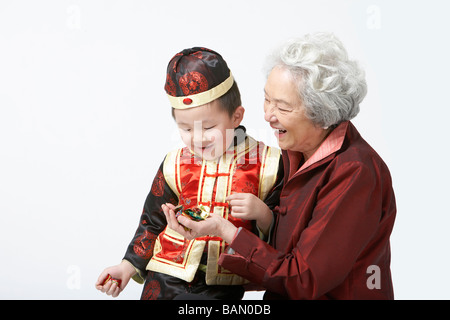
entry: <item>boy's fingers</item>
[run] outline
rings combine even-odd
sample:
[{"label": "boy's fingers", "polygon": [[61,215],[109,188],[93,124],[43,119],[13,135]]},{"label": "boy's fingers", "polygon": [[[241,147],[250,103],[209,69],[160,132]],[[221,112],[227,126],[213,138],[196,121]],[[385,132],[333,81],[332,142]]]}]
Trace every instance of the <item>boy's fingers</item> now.
[{"label": "boy's fingers", "polygon": [[111,281],[109,281],[103,285],[101,285],[99,286],[101,291],[101,292],[109,294],[108,293],[109,289],[110,290],[112,283],[111,285]]},{"label": "boy's fingers", "polygon": [[225,200],[228,201],[240,199],[242,199],[246,196],[245,195],[244,193],[232,193],[234,194],[230,194],[228,197],[227,196]]},{"label": "boy's fingers", "polygon": [[233,194],[227,197],[226,200],[227,201],[228,201],[231,206],[245,206],[249,199],[248,196],[248,194],[242,193],[239,194]]},{"label": "boy's fingers", "polygon": [[117,288],[118,290],[118,286],[116,282],[112,282],[112,284],[107,292],[108,295],[112,295],[114,298],[114,293],[115,295]]},{"label": "boy's fingers", "polygon": [[233,206],[231,210],[231,214],[236,215],[234,214],[244,213],[246,212],[245,207],[237,206]]},{"label": "boy's fingers", "polygon": [[97,280],[96,285],[97,286],[102,286],[107,277],[108,273],[105,269],[100,275]]},{"label": "boy's fingers", "polygon": [[114,298],[118,296],[119,296],[119,295],[121,291],[121,290],[118,286],[112,295],[113,298],[114,296]]},{"label": "boy's fingers", "polygon": [[244,200],[233,200],[228,202],[231,207],[244,206],[246,205],[246,201]]}]

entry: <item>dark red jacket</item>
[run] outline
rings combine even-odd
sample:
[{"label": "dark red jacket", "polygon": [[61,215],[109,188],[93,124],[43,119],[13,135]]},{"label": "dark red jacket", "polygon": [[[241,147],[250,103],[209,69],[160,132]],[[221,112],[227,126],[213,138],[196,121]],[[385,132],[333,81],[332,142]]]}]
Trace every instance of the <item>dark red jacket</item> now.
[{"label": "dark red jacket", "polygon": [[219,263],[225,268],[263,286],[267,290],[264,299],[393,299],[393,288],[390,269],[390,237],[396,213],[395,199],[389,170],[378,154],[362,138],[351,122],[345,122],[345,137],[339,149],[305,169],[288,174],[291,163],[286,151],[282,151],[285,171],[285,179],[272,240],[272,246],[264,242],[250,232],[242,230],[236,235],[231,245],[236,254],[222,254]]}]

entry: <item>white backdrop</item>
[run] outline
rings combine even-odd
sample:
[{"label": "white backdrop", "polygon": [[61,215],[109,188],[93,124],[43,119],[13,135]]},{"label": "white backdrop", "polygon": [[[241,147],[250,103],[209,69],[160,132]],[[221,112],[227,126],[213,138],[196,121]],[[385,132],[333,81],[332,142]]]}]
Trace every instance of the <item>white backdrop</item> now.
[{"label": "white backdrop", "polygon": [[[94,283],[104,267],[119,263],[136,228],[145,198],[157,169],[166,152],[181,145],[163,89],[166,65],[173,55],[186,47],[205,46],[220,52],[229,64],[241,89],[246,114],[244,122],[250,134],[270,145],[277,145],[272,132],[264,121],[262,112],[264,77],[262,70],[264,58],[277,45],[292,37],[318,31],[332,31],[343,41],[351,56],[359,60],[366,69],[369,92],[354,123],[367,141],[378,151],[390,168],[397,197],[398,215],[392,238],[392,269],[396,299],[448,299],[450,260],[448,247],[450,242],[448,195],[448,121],[450,105],[447,98],[450,49],[448,39],[450,3],[444,0],[411,1],[353,0],[204,1],[200,3],[184,1],[104,0],[49,0],[35,1],[1,0],[0,8],[0,299],[111,299],[95,290]],[[131,281],[119,299],[138,299],[143,287]],[[249,293],[245,298],[259,298],[261,294]]]}]

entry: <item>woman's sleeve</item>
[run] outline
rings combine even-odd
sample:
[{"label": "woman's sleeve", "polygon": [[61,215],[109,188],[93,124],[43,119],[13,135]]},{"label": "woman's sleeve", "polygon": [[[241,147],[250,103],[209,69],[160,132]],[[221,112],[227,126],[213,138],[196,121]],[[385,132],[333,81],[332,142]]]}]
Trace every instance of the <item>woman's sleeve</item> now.
[{"label": "woman's sleeve", "polygon": [[[280,252],[243,228],[236,236],[230,245],[235,250],[235,254],[222,254],[218,263],[223,267],[255,283],[263,286],[266,290],[280,294],[291,299],[313,299],[319,297],[332,289],[342,282],[351,270],[358,256],[377,230],[381,216],[381,196],[379,180],[374,172],[360,163],[347,163],[340,166],[328,183],[319,191],[315,208],[308,226],[299,237],[292,237],[299,239],[290,252]],[[286,214],[300,216],[300,212],[291,211]],[[279,233],[284,230],[274,230]]]},{"label": "woman's sleeve", "polygon": [[132,239],[127,248],[125,255],[123,259],[128,261],[133,265],[137,272],[133,279],[139,283],[143,283],[146,276],[146,267],[152,256],[155,243],[157,236],[163,231],[167,224],[161,205],[167,203],[177,204],[178,198],[166,182],[163,172],[163,165],[162,163],[153,181],[151,189],[146,199],[137,229]]}]

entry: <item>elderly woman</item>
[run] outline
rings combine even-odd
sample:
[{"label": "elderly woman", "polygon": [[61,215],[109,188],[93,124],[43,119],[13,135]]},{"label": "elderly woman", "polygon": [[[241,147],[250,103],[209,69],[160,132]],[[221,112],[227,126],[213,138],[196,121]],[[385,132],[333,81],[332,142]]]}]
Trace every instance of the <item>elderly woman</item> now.
[{"label": "elderly woman", "polygon": [[[396,213],[395,199],[389,170],[381,158],[360,135],[350,120],[358,114],[359,106],[367,91],[364,73],[355,62],[349,59],[346,51],[340,41],[330,34],[314,34],[286,44],[272,57],[266,84],[264,105],[265,119],[275,131],[282,154],[284,166],[284,182],[279,206],[275,209],[270,245],[245,229],[238,229],[226,220],[215,214],[201,222],[194,222],[182,216],[176,218],[170,207],[163,206],[169,226],[186,237],[193,238],[208,234],[221,237],[230,244],[231,249],[221,255],[219,262],[223,267],[265,288],[265,299],[394,299],[390,268],[390,237]],[[262,209],[257,200],[245,198],[242,194],[229,197],[233,215],[236,208],[246,205],[255,208],[246,213],[248,218],[270,221],[267,210]],[[187,232],[180,224],[192,229]]]}]

